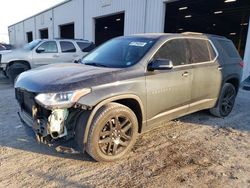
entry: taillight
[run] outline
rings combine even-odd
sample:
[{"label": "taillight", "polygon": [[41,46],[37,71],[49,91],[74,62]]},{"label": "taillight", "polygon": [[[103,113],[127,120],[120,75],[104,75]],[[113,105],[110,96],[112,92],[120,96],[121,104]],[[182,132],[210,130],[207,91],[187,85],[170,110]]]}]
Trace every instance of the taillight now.
[{"label": "taillight", "polygon": [[242,60],[239,64],[242,69],[244,66],[244,62]]}]

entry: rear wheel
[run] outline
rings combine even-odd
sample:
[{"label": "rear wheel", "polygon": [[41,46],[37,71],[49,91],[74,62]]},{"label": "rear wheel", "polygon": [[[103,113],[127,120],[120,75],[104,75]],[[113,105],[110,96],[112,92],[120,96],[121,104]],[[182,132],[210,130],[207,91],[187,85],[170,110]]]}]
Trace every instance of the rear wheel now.
[{"label": "rear wheel", "polygon": [[221,91],[220,97],[219,98],[218,103],[215,108],[210,109],[210,113],[214,115],[215,116],[220,117],[224,117],[228,116],[231,112],[233,108],[235,101],[236,95],[236,91],[235,87],[231,84],[229,83],[225,83]]},{"label": "rear wheel", "polygon": [[111,103],[104,106],[99,109],[92,122],[88,136],[88,139],[86,147],[86,151],[97,161],[112,161],[117,160],[121,158],[130,151],[134,144],[136,140],[138,131],[138,122],[136,116],[132,110],[125,106],[117,103]]}]

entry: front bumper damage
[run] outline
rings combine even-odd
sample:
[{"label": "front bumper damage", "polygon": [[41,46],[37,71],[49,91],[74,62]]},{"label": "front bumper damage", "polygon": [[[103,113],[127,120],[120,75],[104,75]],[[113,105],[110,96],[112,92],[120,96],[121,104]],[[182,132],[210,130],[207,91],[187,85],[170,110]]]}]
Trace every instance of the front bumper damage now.
[{"label": "front bumper damage", "polygon": [[36,136],[36,140],[40,143],[46,144],[50,146],[56,146],[56,150],[62,153],[78,153],[84,151],[80,148],[77,148],[74,142],[75,130],[76,122],[78,117],[84,110],[77,105],[71,108],[57,109],[53,109],[49,110],[42,107],[35,102],[34,97],[35,95],[31,93],[27,93],[21,92],[21,94],[16,90],[16,97],[20,105],[20,109],[18,113],[21,120],[24,124],[32,128]]},{"label": "front bumper damage", "polygon": [[[52,141],[60,138],[64,138],[69,139],[69,135],[67,130],[66,123],[65,123],[69,114],[68,109],[58,109],[52,110],[50,115],[47,119],[46,117],[41,118],[37,118],[31,117],[28,113],[21,109],[20,109],[18,113],[19,116],[22,122],[26,125],[27,125],[33,129],[36,135],[37,140],[40,142],[45,143],[52,142]],[[37,111],[36,107],[35,109],[34,107],[34,111]]]}]

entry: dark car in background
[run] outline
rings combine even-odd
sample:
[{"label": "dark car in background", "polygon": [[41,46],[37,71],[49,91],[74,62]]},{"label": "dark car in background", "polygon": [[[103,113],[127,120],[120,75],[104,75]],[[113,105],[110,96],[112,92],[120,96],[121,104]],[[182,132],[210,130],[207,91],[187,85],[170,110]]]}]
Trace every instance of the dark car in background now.
[{"label": "dark car in background", "polygon": [[79,151],[87,151],[96,161],[111,161],[118,160],[131,150],[139,134],[163,125],[168,121],[203,109],[209,109],[212,114],[218,117],[227,117],[233,109],[235,99],[238,91],[242,73],[243,62],[232,42],[224,37],[193,33],[185,33],[183,34],[143,34],[116,38],[109,41],[99,47],[83,58],[82,63],[76,64],[58,64],[41,67],[21,74],[15,84],[16,98],[20,106],[19,114],[22,121],[33,128],[39,140],[50,142],[60,139],[73,139]]},{"label": "dark car in background", "polygon": [[3,43],[0,43],[0,53],[3,51],[9,51],[13,49],[14,47],[12,45]]}]

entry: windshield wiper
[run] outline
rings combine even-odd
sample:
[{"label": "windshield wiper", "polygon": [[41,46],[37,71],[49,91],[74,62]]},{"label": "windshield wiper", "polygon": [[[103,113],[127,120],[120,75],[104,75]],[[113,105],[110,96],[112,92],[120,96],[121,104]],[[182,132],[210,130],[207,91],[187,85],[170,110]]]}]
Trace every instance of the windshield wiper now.
[{"label": "windshield wiper", "polygon": [[90,62],[89,63],[85,63],[83,64],[93,66],[102,67],[107,67],[109,66],[105,65],[98,63]]}]

